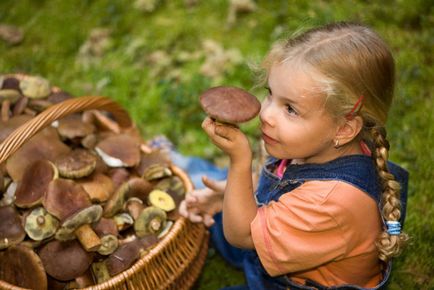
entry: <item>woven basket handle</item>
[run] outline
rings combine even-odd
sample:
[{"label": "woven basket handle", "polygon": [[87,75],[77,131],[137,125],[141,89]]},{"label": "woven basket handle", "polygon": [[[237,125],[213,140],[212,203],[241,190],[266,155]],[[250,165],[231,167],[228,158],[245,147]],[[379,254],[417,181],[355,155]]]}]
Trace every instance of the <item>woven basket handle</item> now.
[{"label": "woven basket handle", "polygon": [[36,116],[13,131],[0,145],[0,164],[19,149],[22,145],[36,134],[40,130],[51,124],[55,120],[62,118],[70,114],[93,109],[100,109],[105,110],[113,114],[119,125],[124,128],[130,128],[133,124],[126,110],[122,108],[119,104],[106,97],[96,96],[84,96],[86,97],[73,98],[51,106]]}]

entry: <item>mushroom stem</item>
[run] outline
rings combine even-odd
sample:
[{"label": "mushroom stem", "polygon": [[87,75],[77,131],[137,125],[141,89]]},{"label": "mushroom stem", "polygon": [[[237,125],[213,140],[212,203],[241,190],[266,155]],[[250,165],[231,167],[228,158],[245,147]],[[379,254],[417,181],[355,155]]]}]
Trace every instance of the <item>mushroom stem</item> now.
[{"label": "mushroom stem", "polygon": [[76,229],[75,234],[86,251],[90,252],[91,251],[97,251],[101,245],[101,241],[97,234],[94,232],[89,224],[85,224]]},{"label": "mushroom stem", "polygon": [[45,220],[44,216],[38,216],[36,220],[38,225],[43,225],[45,224]]},{"label": "mushroom stem", "polygon": [[161,220],[159,218],[155,218],[150,222],[150,226],[153,231],[158,231],[160,229],[161,225]]}]

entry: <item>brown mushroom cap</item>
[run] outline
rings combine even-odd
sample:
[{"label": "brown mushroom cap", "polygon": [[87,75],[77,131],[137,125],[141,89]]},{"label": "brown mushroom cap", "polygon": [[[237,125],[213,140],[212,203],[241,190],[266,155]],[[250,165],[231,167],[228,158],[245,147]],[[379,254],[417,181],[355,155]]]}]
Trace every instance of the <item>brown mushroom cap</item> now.
[{"label": "brown mushroom cap", "polygon": [[21,180],[23,174],[28,165],[37,160],[46,159],[53,162],[58,156],[65,154],[71,150],[68,146],[61,142],[55,128],[47,127],[40,131],[27,142],[7,160],[6,166],[9,176],[15,181]]},{"label": "brown mushroom cap", "polygon": [[88,176],[93,172],[96,167],[97,157],[93,153],[88,150],[82,149],[76,149],[71,151],[64,155],[58,157],[55,161],[56,166],[58,169],[61,176],[68,178],[74,179]]},{"label": "brown mushroom cap", "polygon": [[242,89],[234,87],[219,86],[206,90],[200,97],[200,103],[204,111],[212,118],[225,123],[236,124],[248,121],[254,118],[260,112],[261,105],[255,96]]},{"label": "brown mushroom cap", "polygon": [[114,184],[112,180],[108,176],[101,173],[94,173],[87,177],[80,179],[76,180],[77,183],[81,185],[88,194],[92,201],[100,203],[107,201],[114,192]]},{"label": "brown mushroom cap", "polygon": [[10,206],[2,206],[0,209],[0,250],[19,243],[24,240],[26,234],[22,225],[20,216],[14,208]]},{"label": "brown mushroom cap", "polygon": [[50,182],[47,192],[44,197],[43,202],[44,207],[46,208],[48,212],[58,218],[62,223],[68,218],[74,214],[82,209],[89,207],[91,204],[90,198],[83,188],[83,187],[71,180],[63,179],[59,178]]},{"label": "brown mushroom cap", "polygon": [[47,277],[40,258],[32,249],[21,245],[17,245],[11,247],[4,251],[0,251],[0,279],[16,286],[28,289],[43,290],[47,289]]},{"label": "brown mushroom cap", "polygon": [[135,138],[127,134],[120,134],[118,135],[113,135],[103,140],[96,145],[95,149],[98,153],[103,159],[110,167],[132,167],[137,165],[140,161],[140,149],[139,144]]},{"label": "brown mushroom cap", "polygon": [[119,246],[117,250],[110,255],[105,262],[110,276],[113,276],[129,268],[140,256],[140,252],[143,246],[140,240],[136,239],[131,242]]},{"label": "brown mushroom cap", "polygon": [[48,188],[49,183],[53,180],[58,176],[57,170],[53,163],[47,160],[37,160],[28,166],[23,175],[22,180],[18,183],[17,188],[15,194],[15,205],[19,207],[26,208],[32,207],[41,203],[44,196]]},{"label": "brown mushroom cap", "polygon": [[31,119],[33,117],[26,115],[17,115],[19,116],[14,116],[10,118],[7,122],[0,122],[0,142],[2,142],[17,128],[23,124]]},{"label": "brown mushroom cap", "polygon": [[39,255],[48,274],[58,280],[63,281],[71,280],[85,273],[91,264],[93,259],[93,254],[85,251],[77,241],[75,240],[64,242],[54,240],[42,246],[39,252]]},{"label": "brown mushroom cap", "polygon": [[67,92],[63,91],[56,87],[54,87],[53,89],[52,87],[52,92],[47,98],[48,101],[54,104],[62,102],[69,99],[73,97],[72,95]]},{"label": "brown mushroom cap", "polygon": [[61,136],[68,139],[81,138],[93,133],[95,130],[95,126],[92,124],[83,122],[79,114],[73,114],[59,120],[59,124],[57,130]]},{"label": "brown mushroom cap", "polygon": [[147,154],[143,153],[141,155],[140,161],[138,165],[135,169],[135,170],[139,176],[143,176],[145,170],[150,166],[154,164],[160,164],[163,166],[168,166],[171,164],[170,160],[170,156],[168,156],[167,152],[160,150],[154,150]]},{"label": "brown mushroom cap", "polygon": [[96,251],[99,247],[101,243],[100,239],[91,228],[90,224],[100,219],[103,211],[101,205],[92,205],[89,196],[82,187],[71,180],[57,179],[50,183],[47,193],[44,197],[43,204],[49,213],[55,216],[63,223],[55,234],[55,238],[61,240],[68,240],[77,237],[83,246],[88,251]]},{"label": "brown mushroom cap", "polygon": [[5,77],[2,82],[1,89],[10,89],[19,90],[20,82],[16,77],[12,77],[12,76],[10,77]]}]

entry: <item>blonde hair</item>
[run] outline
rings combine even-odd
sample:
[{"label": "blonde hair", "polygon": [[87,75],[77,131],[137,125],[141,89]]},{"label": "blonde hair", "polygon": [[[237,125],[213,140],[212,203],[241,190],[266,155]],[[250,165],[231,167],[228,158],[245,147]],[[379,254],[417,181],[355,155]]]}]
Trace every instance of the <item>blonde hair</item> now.
[{"label": "blonde hair", "polygon": [[[382,214],[384,221],[398,221],[401,215],[400,190],[399,184],[389,170],[387,165],[389,146],[386,136],[385,124],[394,94],[394,87],[395,71],[394,60],[387,45],[376,33],[369,28],[360,24],[345,22],[339,22],[316,28],[307,31],[286,41],[277,43],[262,63],[262,68],[265,73],[263,80],[267,78],[272,65],[279,63],[290,63],[298,68],[306,68],[308,72],[313,72],[312,76],[319,75],[318,81],[326,97],[326,109],[337,118],[345,117],[352,109],[361,96],[363,96],[363,105],[357,113],[363,120],[364,125],[358,137],[370,147],[381,182],[382,193],[381,198]],[[380,259],[386,261],[399,254],[409,238],[404,232],[398,235],[389,235],[386,229],[380,235],[377,242]]]}]

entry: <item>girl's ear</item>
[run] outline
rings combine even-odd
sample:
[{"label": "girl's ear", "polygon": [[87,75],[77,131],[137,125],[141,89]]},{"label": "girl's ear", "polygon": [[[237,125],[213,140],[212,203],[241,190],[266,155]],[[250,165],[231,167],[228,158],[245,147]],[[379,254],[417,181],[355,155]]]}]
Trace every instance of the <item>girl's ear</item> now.
[{"label": "girl's ear", "polygon": [[351,119],[345,119],[345,121],[338,129],[336,133],[335,140],[339,140],[338,144],[341,146],[346,144],[350,142],[355,139],[361,130],[363,126],[363,119],[359,116],[357,116]]}]

